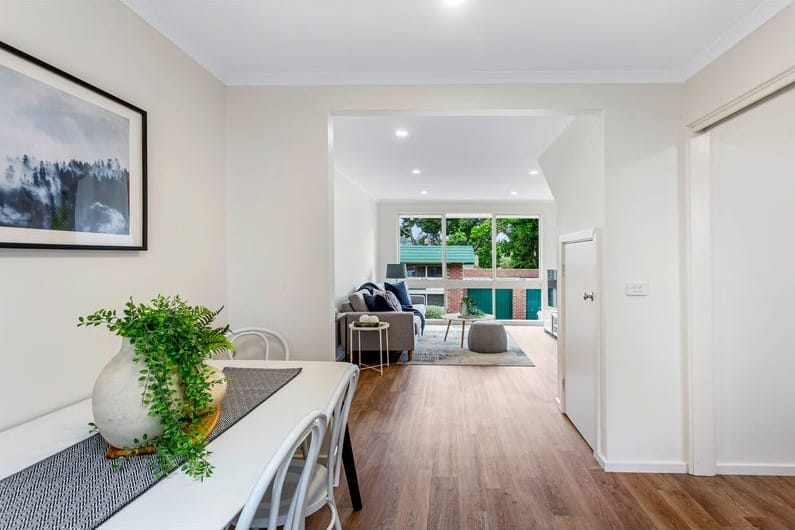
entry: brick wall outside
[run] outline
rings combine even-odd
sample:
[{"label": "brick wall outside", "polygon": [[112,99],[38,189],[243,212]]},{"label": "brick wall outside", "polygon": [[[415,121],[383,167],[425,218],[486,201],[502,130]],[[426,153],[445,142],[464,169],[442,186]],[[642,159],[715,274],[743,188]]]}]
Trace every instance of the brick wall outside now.
[{"label": "brick wall outside", "polygon": [[[497,278],[539,278],[539,273],[538,269],[498,269],[496,270]],[[492,273],[491,269],[463,269],[463,279],[476,278],[492,278]],[[449,275],[452,265],[448,265],[448,274]],[[457,268],[462,266],[460,264],[456,264]],[[459,278],[454,278],[447,276],[453,279],[461,279]]]},{"label": "brick wall outside", "polygon": [[[462,299],[465,295],[465,289],[450,289],[447,291],[446,312],[451,313],[458,313],[460,310],[460,304]],[[464,278],[464,270],[462,264],[448,264],[447,269],[447,275],[448,279],[454,279],[459,280]]]},{"label": "brick wall outside", "polygon": [[512,289],[512,319],[523,320],[527,317],[526,312],[526,300],[525,289]]}]

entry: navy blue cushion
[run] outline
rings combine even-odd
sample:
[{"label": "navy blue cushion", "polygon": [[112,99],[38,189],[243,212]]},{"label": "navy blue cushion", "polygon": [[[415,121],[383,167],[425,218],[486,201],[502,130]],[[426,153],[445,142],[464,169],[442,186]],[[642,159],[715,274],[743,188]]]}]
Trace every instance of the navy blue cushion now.
[{"label": "navy blue cushion", "polygon": [[393,284],[386,282],[384,283],[386,290],[391,292],[396,295],[400,304],[404,306],[408,306],[412,305],[410,296],[406,285],[404,281],[401,281]]},{"label": "navy blue cushion", "polygon": [[372,294],[364,293],[364,299],[369,311],[376,312],[383,312],[385,311],[390,312],[394,310],[384,295],[378,293]]}]

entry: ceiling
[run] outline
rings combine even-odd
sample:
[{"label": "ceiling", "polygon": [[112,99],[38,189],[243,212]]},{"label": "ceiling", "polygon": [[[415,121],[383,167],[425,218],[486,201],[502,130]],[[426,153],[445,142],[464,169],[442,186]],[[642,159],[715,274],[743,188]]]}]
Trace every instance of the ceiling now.
[{"label": "ceiling", "polygon": [[121,0],[227,85],[292,85],[347,84],[581,82],[683,82],[789,4],[789,0],[316,0]]},{"label": "ceiling", "polygon": [[[431,116],[381,115],[377,116],[346,116],[333,118],[334,160],[335,171],[347,178],[378,200],[385,201],[509,201],[552,200],[553,196],[536,160],[575,118],[563,115],[513,116]],[[404,130],[408,136],[397,137],[397,130]],[[538,175],[531,175],[529,171],[537,171]],[[420,174],[412,173],[419,168]]]}]

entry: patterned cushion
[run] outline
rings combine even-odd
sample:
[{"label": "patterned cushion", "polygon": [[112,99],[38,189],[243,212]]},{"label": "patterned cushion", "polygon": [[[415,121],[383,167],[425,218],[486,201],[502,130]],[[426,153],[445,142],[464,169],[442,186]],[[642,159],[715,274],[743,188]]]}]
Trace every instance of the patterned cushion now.
[{"label": "patterned cushion", "polygon": [[399,312],[403,310],[402,305],[395,294],[387,290],[384,294],[388,303],[393,311]]}]

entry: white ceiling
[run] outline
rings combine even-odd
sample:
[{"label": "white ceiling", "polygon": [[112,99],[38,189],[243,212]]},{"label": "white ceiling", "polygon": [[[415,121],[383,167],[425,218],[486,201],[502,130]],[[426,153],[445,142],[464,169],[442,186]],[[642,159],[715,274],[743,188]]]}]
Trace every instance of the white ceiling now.
[{"label": "white ceiling", "polygon": [[123,0],[126,4],[227,85],[401,83],[598,82],[678,82],[687,79],[787,5],[792,0],[234,0]]},{"label": "white ceiling", "polygon": [[[561,115],[531,116],[434,116],[384,115],[335,117],[333,121],[334,159],[335,170],[345,176],[378,200],[444,201],[509,201],[552,200],[553,196],[536,160],[572,121],[574,117]],[[394,134],[399,128],[408,131],[408,137],[400,138]],[[530,175],[530,170],[539,170],[539,175]],[[412,169],[421,169],[420,175],[413,174]]]}]

